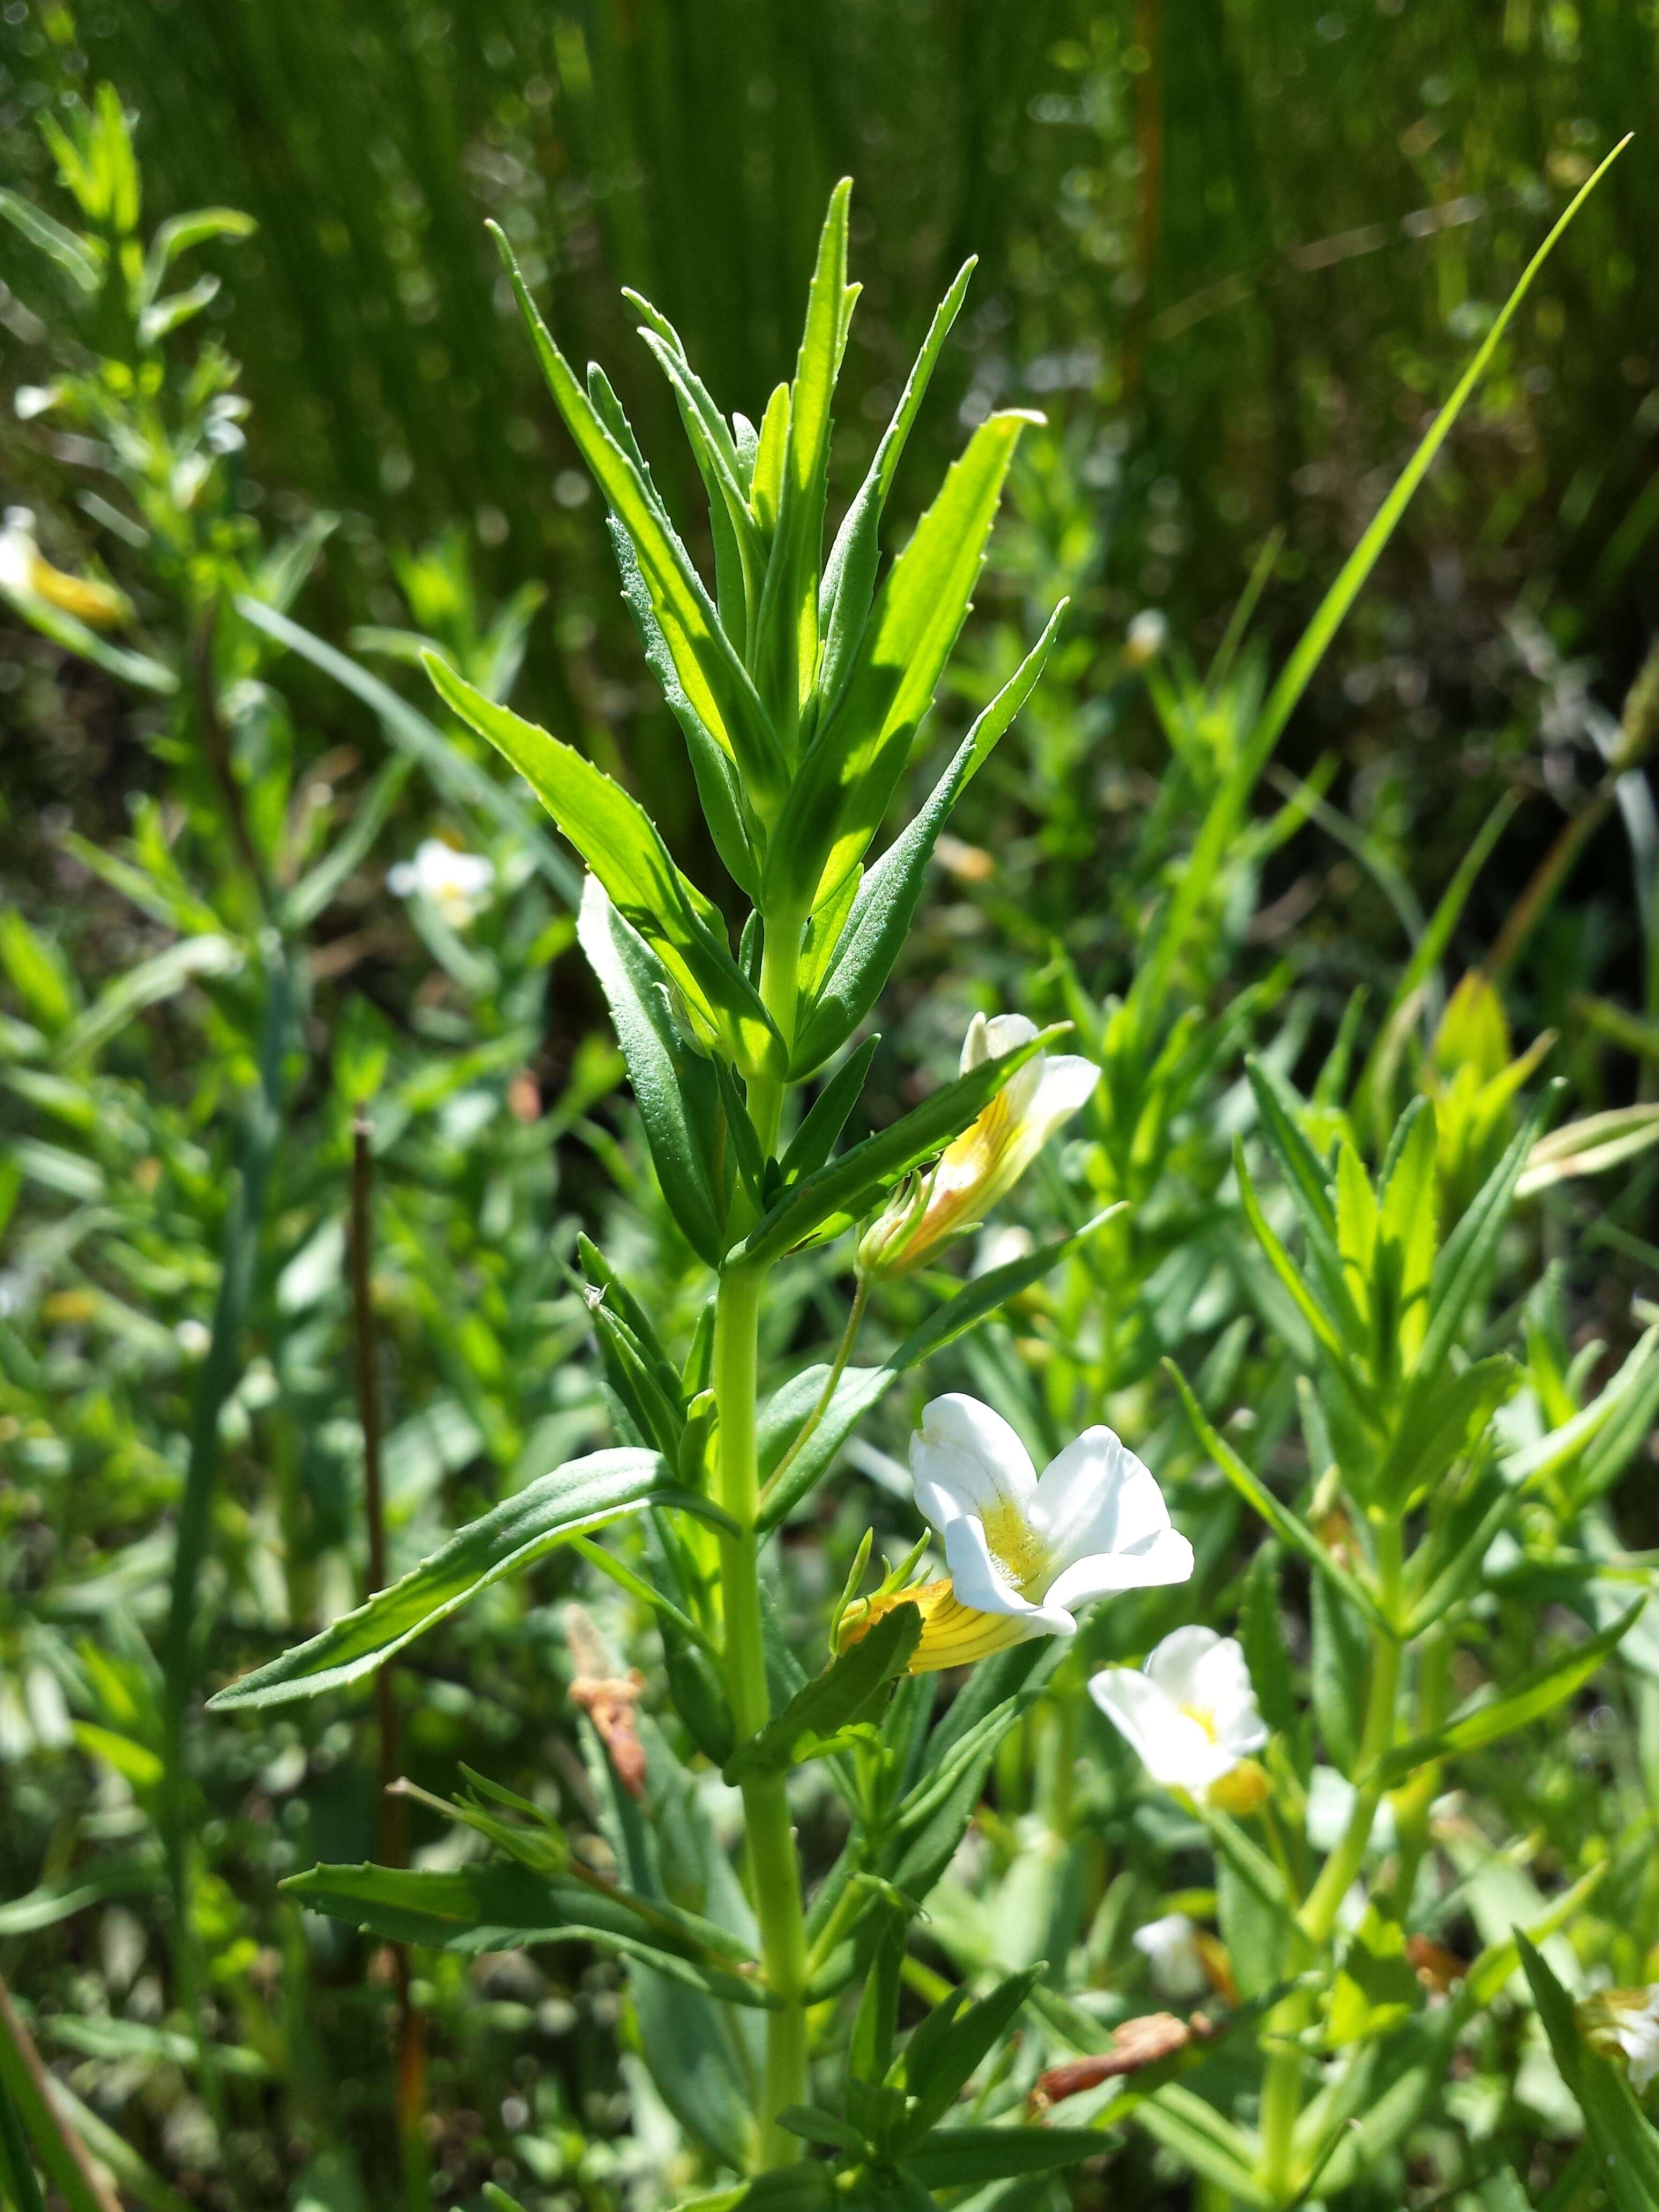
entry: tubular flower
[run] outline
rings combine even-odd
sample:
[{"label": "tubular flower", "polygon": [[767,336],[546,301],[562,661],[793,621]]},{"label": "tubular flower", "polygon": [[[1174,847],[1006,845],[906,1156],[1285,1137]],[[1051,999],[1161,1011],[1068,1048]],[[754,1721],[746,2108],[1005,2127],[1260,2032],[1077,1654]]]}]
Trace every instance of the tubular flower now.
[{"label": "tubular flower", "polygon": [[34,516],[27,507],[8,507],[0,531],[0,593],[27,612],[29,601],[44,602],[94,628],[111,628],[131,618],[131,602],[117,587],[94,579],[78,577],[57,568],[40,554],[34,535]]},{"label": "tubular flower", "polygon": [[[866,1278],[898,1276],[924,1263],[946,1240],[974,1226],[1013,1187],[1055,1129],[1086,1102],[1099,1079],[1099,1068],[1082,1056],[1039,1054],[1018,1070],[968,1129],[957,1138],[929,1170],[908,1179],[860,1241],[859,1269]],[[1023,1015],[977,1016],[969,1027],[960,1057],[963,1074],[1027,1043],[1037,1034],[1036,1025]]]},{"label": "tubular flower", "polygon": [[1249,1755],[1265,1745],[1268,1732],[1257,1705],[1241,1645],[1203,1626],[1188,1625],[1169,1635],[1147,1658],[1143,1672],[1116,1667],[1104,1669],[1091,1679],[1089,1688],[1097,1703],[1135,1750],[1153,1780],[1203,1802],[1232,1800],[1231,1809],[1249,1809],[1229,1782],[1242,1771],[1259,1772]]},{"label": "tubular flower", "polygon": [[1580,2029],[1590,2048],[1604,2058],[1624,2057],[1628,2063],[1631,2085],[1638,2095],[1644,2093],[1659,2071],[1659,1983],[1643,1988],[1614,1988],[1600,1990],[1581,2002],[1577,2008]]},{"label": "tubular flower", "polygon": [[880,1615],[902,1601],[919,1605],[924,1627],[908,1670],[915,1674],[963,1664],[1037,1636],[1073,1634],[1076,1608],[1098,1595],[1186,1580],[1194,1570],[1193,1547],[1172,1526],[1156,1479],[1109,1428],[1092,1427],[1066,1448],[1039,1477],[1012,1427],[992,1409],[969,1396],[952,1394],[929,1402],[910,1448],[916,1504],[944,1541],[948,1576],[847,1608],[837,1639],[843,1645],[861,1637]]}]

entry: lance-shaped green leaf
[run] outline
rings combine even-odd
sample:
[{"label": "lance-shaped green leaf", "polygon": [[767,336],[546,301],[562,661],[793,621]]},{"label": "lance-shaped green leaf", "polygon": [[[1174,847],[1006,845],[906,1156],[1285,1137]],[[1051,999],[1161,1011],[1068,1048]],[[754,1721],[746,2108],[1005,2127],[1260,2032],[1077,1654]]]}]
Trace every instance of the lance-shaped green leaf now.
[{"label": "lance-shaped green leaf", "polygon": [[1414,1498],[1443,1477],[1449,1468],[1476,1446],[1499,1407],[1511,1395],[1522,1375],[1517,1364],[1506,1354],[1496,1354],[1455,1374],[1441,1372],[1407,1389],[1400,1414],[1397,1432],[1375,1475],[1377,1493],[1403,1501]]},{"label": "lance-shaped green leaf", "polygon": [[1513,1142],[1446,1240],[1435,1263],[1431,1285],[1430,1324],[1418,1361],[1419,1372],[1431,1373],[1449,1356],[1467,1312],[1485,1286],[1496,1261],[1498,1246],[1510,1212],[1516,1183],[1536,1136],[1566,1089],[1559,1079],[1545,1087]]},{"label": "lance-shaped green leaf", "polygon": [[[824,1473],[857,1424],[905,1370],[923,1362],[986,1320],[1083,1245],[1118,1208],[1114,1206],[1096,1217],[1082,1228],[974,1279],[941,1305],[877,1368],[849,1369],[842,1375],[817,1425],[788,1465],[783,1482],[765,1491],[757,1524],[763,1535],[779,1525]],[[781,1386],[762,1413],[759,1442],[762,1469],[769,1474],[817,1403],[828,1374],[828,1367],[815,1364]]]},{"label": "lance-shaped green leaf", "polygon": [[866,1038],[826,1083],[803,1120],[779,1165],[785,1182],[797,1181],[823,1166],[827,1161],[854,1106],[857,1103],[879,1040],[878,1035]]},{"label": "lance-shaped green leaf", "polygon": [[629,534],[613,516],[607,523],[621,579],[623,599],[635,621],[647,661],[684,735],[702,810],[723,864],[740,887],[753,899],[759,886],[763,834],[744,795],[741,776],[685,693],[654,611]]},{"label": "lance-shaped green leaf", "polygon": [[920,1638],[922,1616],[915,1605],[900,1604],[796,1693],[783,1711],[731,1757],[725,1770],[725,1780],[734,1784],[756,1775],[782,1771],[848,1726],[878,1715],[890,1681],[903,1670]]},{"label": "lance-shaped green leaf", "polygon": [[1251,1054],[1245,1063],[1265,1137],[1280,1165],[1287,1188],[1303,1224],[1309,1259],[1319,1279],[1326,1304],[1350,1342],[1360,1340],[1360,1325],[1337,1245],[1335,1213],[1325,1170],[1300,1126],[1304,1103],[1286,1079],[1267,1063]]},{"label": "lance-shaped green leaf", "polygon": [[619,1448],[569,1462],[531,1484],[458,1533],[427,1560],[315,1637],[228,1685],[209,1702],[216,1709],[271,1705],[314,1695],[357,1680],[503,1577],[527,1567],[557,1547],[649,1504],[679,1504],[706,1513],[706,1505],[671,1486],[666,1462],[656,1452]]},{"label": "lance-shaped green leaf", "polygon": [[719,1085],[712,1066],[683,1036],[674,1018],[668,977],[652,950],[618,912],[595,877],[588,877],[577,924],[580,945],[602,987],[619,1040],[663,1195],[694,1250],[708,1266],[719,1266],[726,1248],[726,1220],[729,1194],[722,1185]]},{"label": "lance-shaped green leaf", "polygon": [[1103,2154],[1101,2135],[1092,2130],[1033,2126],[1019,2127],[973,2125],[941,2130],[905,2154],[903,2169],[926,2189],[935,2191],[1054,2172]]},{"label": "lance-shaped green leaf", "polygon": [[1397,1632],[1384,1619],[1370,1595],[1355,1577],[1340,1566],[1306,1524],[1275,1498],[1207,1420],[1182,1373],[1171,1360],[1165,1359],[1162,1364],[1177,1389],[1195,1437],[1236,1489],[1283,1540],[1300,1553],[1373,1626],[1391,1636]]},{"label": "lance-shaped green leaf", "polygon": [[455,713],[501,751],[527,781],[630,925],[649,943],[680,990],[694,1019],[747,1071],[758,1071],[780,1059],[783,1047],[758,995],[730,951],[718,911],[676,867],[650,816],[617,783],[571,747],[478,692],[438,656],[428,653],[422,661],[434,686]]},{"label": "lance-shaped green leaf", "polygon": [[818,597],[832,399],[858,289],[846,283],[850,179],[842,179],[831,195],[821,234],[790,398],[788,429],[778,509],[756,630],[754,658],[759,691],[778,729],[789,732],[790,750],[803,705],[817,673]]},{"label": "lance-shaped green leaf", "polygon": [[757,691],[701,580],[635,460],[612,434],[549,333],[531,298],[505,234],[492,222],[492,230],[550,390],[575,443],[617,519],[629,532],[652,604],[685,693],[701,720],[734,760],[762,814],[775,807],[783,791],[785,761]]},{"label": "lance-shaped green leaf", "polygon": [[1046,1967],[1045,1961],[1007,1978],[980,2001],[951,2014],[941,2007],[921,2023],[909,2039],[901,2062],[903,2087],[914,2102],[905,2124],[891,2147],[902,2157],[909,2157],[911,2146],[940,2124],[981,2063],[1012,2025]]},{"label": "lance-shaped green leaf", "polygon": [[766,549],[750,508],[741,462],[728,424],[690,365],[677,331],[642,295],[624,288],[623,296],[644,315],[646,325],[641,334],[670,382],[707,495],[715,559],[717,605],[729,636],[746,636],[757,613],[764,575]]},{"label": "lance-shaped green leaf", "polygon": [[318,1867],[285,1881],[283,1887],[307,1909],[344,1920],[384,1939],[473,1956],[504,1949],[579,1941],[651,1967],[672,1979],[729,2002],[766,2009],[773,2002],[764,1985],[720,1968],[698,1955],[690,1936],[678,1941],[659,1908],[647,1937],[641,1915],[618,1893],[607,1893],[575,1880],[538,1875],[521,1866],[488,1865],[454,1870],[397,1869],[366,1864]]},{"label": "lance-shaped green leaf", "polygon": [[803,1080],[831,1058],[872,1009],[909,933],[937,841],[960,794],[1027,702],[1039,678],[1067,603],[1060,600],[1039,640],[1014,675],[980,714],[921,812],[860,882],[820,987],[798,1016],[790,1073],[793,1080]]},{"label": "lance-shaped green leaf", "polygon": [[32,201],[8,189],[0,189],[0,214],[66,276],[79,293],[91,299],[100,287],[102,258],[106,252],[101,241],[80,237],[34,205]]},{"label": "lance-shaped green leaf", "polygon": [[1007,1053],[988,1060],[940,1089],[898,1121],[859,1144],[788,1189],[733,1255],[731,1264],[769,1266],[807,1239],[823,1242],[860,1220],[911,1168],[943,1150],[973,1121],[1020,1066],[1070,1028],[1060,1023]]},{"label": "lance-shaped green leaf", "polygon": [[963,265],[936,312],[921,351],[863,483],[844,517],[826,565],[821,595],[820,624],[824,643],[818,680],[820,717],[834,714],[853,666],[872,603],[880,555],[880,524],[902,454],[945,340],[959,310],[976,263],[972,257]]},{"label": "lance-shaped green leaf", "polygon": [[969,607],[1015,446],[1031,414],[1010,411],[992,416],[975,433],[881,588],[839,708],[814,734],[775,831],[767,866],[766,891],[780,906],[800,903],[810,912],[823,902],[861,858],[887,810]]},{"label": "lance-shaped green leaf", "polygon": [[1635,1622],[1647,1601],[1643,1597],[1604,1630],[1580,1644],[1533,1669],[1502,1694],[1484,1694],[1438,1729],[1394,1748],[1381,1763],[1376,1777],[1389,1788],[1418,1768],[1478,1749],[1502,1739],[1557,1708],[1593,1677]]}]

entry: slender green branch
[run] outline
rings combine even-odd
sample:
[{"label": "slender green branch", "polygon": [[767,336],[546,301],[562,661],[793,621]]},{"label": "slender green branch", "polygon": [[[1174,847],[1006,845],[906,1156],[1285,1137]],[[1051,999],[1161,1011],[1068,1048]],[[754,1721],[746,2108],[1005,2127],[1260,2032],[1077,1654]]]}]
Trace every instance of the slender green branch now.
[{"label": "slender green branch", "polygon": [[762,1510],[769,1504],[785,1474],[821,1423],[834,1398],[836,1389],[852,1355],[869,1299],[867,1280],[860,1275],[845,1328],[817,1400],[759,1493]]}]

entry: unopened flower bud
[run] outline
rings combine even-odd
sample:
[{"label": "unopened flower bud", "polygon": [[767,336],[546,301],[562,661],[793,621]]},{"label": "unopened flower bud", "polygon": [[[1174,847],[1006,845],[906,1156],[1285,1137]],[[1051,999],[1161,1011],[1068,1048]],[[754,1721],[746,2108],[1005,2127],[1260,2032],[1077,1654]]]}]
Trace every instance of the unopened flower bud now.
[{"label": "unopened flower bud", "polygon": [[1246,1758],[1208,1786],[1207,1802],[1211,1806],[1237,1818],[1255,1813],[1269,1796],[1271,1786],[1267,1773],[1259,1761]]}]

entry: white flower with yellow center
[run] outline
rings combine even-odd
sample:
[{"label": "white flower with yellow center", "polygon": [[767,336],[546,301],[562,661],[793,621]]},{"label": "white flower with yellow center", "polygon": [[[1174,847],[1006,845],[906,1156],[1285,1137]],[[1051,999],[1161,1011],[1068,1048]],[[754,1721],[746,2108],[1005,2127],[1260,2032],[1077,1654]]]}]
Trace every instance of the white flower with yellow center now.
[{"label": "white flower with yellow center", "polygon": [[[1037,1053],[1012,1075],[967,1130],[954,1140],[931,1170],[907,1182],[860,1241],[859,1269],[866,1276],[902,1274],[925,1262],[945,1240],[976,1225],[1018,1180],[1056,1129],[1086,1103],[1099,1079],[1099,1067],[1084,1057]],[[1039,1032],[1024,1015],[975,1015],[959,1060],[963,1075],[1029,1043]]]},{"label": "white flower with yellow center", "polygon": [[924,1629],[908,1671],[923,1672],[962,1664],[1037,1636],[1073,1634],[1076,1609],[1092,1599],[1121,1591],[1184,1581],[1194,1571],[1193,1547],[1172,1526],[1164,1497],[1153,1476],[1109,1428],[1091,1427],[1063,1450],[1038,1478],[1025,1447],[1008,1423],[984,1403],[953,1393],[929,1402],[910,1446],[911,1470],[918,1506],[943,1540],[948,1577],[847,1608],[837,1640],[851,1642],[898,1602],[917,1604]]},{"label": "white flower with yellow center", "polygon": [[1110,1667],[1092,1677],[1090,1692],[1139,1757],[1153,1781],[1201,1802],[1267,1742],[1268,1732],[1256,1701],[1242,1647],[1235,1641],[1195,1624],[1176,1630],[1152,1651],[1141,1671]]},{"label": "white flower with yellow center", "polygon": [[453,929],[465,927],[487,903],[495,885],[495,871],[489,859],[455,848],[440,839],[422,840],[411,860],[395,864],[386,876],[387,887],[396,896],[424,896]]}]

